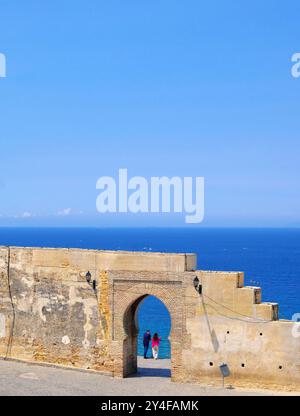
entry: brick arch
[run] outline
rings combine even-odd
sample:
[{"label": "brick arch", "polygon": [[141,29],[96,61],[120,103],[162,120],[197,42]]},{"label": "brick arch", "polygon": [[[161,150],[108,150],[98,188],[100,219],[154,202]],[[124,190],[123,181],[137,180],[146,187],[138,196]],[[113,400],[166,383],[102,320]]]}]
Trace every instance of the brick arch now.
[{"label": "brick arch", "polygon": [[160,280],[154,278],[145,280],[140,278],[136,280],[125,273],[121,278],[116,279],[112,282],[113,292],[113,309],[112,342],[114,346],[114,356],[118,352],[114,367],[114,374],[118,376],[125,377],[137,371],[137,339],[138,329],[135,323],[135,317],[137,309],[143,299],[150,295],[154,296],[162,302],[169,311],[171,322],[171,328],[169,337],[171,348],[171,374],[174,379],[174,374],[179,372],[181,367],[182,353],[182,341],[184,333],[185,324],[184,301],[182,282],[177,279],[164,279],[160,276]]},{"label": "brick arch", "polygon": [[139,297],[128,306],[124,313],[123,320],[123,326],[125,334],[125,338],[131,335],[137,335],[139,330],[138,325],[136,318],[137,318],[136,313],[141,303],[149,296],[151,295],[147,294],[146,294]]}]

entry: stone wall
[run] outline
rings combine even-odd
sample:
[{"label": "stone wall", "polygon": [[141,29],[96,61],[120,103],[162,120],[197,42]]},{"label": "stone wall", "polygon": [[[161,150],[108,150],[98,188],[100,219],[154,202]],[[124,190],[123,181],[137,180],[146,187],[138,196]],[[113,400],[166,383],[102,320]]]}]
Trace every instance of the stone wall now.
[{"label": "stone wall", "polygon": [[191,347],[183,352],[183,364],[186,371],[185,378],[192,381],[218,386],[222,385],[219,367],[223,362],[228,365],[231,375],[226,381],[227,385],[246,387],[296,390],[300,390],[300,338],[293,337],[292,330],[294,323],[286,320],[278,320],[278,304],[267,302],[261,302],[261,289],[256,287],[244,287],[243,283],[244,277],[243,273],[233,273],[198,271],[197,275],[202,283],[203,294],[193,304],[194,313],[190,314],[187,320],[187,331],[191,336]]},{"label": "stone wall", "polygon": [[[265,387],[300,390],[300,354],[299,339],[292,336],[292,322],[278,320],[278,305],[273,303],[261,303],[261,288],[243,286],[244,273],[196,271],[196,255],[64,249],[1,247],[0,252],[0,357],[9,358],[95,370],[122,377],[136,371],[136,340],[138,329],[134,318],[140,302],[148,295],[154,295],[164,302],[170,312],[172,327],[170,336],[172,355],[172,380],[202,383],[221,386],[220,365],[226,362],[232,375],[225,381],[235,386],[256,387]],[[193,282],[197,275],[202,287],[202,294],[196,293]],[[86,280],[87,271],[96,282],[95,290]]]}]

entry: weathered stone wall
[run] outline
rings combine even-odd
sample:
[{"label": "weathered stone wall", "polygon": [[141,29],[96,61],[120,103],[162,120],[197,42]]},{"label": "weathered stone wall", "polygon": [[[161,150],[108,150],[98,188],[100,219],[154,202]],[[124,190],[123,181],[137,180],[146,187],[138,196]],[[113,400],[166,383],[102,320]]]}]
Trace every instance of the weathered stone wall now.
[{"label": "weathered stone wall", "polygon": [[[182,254],[174,255],[155,253],[141,253],[64,249],[1,247],[0,252],[0,353],[1,357],[14,357],[20,359],[51,363],[111,372],[114,370],[114,357],[110,352],[112,312],[109,300],[110,292],[107,270],[129,270],[142,272],[146,270],[159,271],[171,270],[175,272],[180,272],[195,266],[195,256]],[[97,281],[96,292],[86,281],[87,270],[91,272],[92,278]]]},{"label": "weathered stone wall", "polygon": [[278,320],[278,304],[261,302],[261,289],[254,287],[243,287],[244,273],[233,273],[198,271],[197,274],[202,284],[203,295],[194,300],[193,304],[194,314],[190,313],[187,320],[187,331],[191,336],[191,348],[183,351],[183,365],[185,369],[185,378],[191,381],[220,386],[222,382],[219,367],[222,363],[226,363],[232,375],[226,379],[226,384],[250,388],[269,388],[295,390],[300,390],[300,339],[292,336],[293,321]]},{"label": "weathered stone wall", "polygon": [[[98,290],[96,294],[87,283],[84,275],[88,269],[80,255],[75,252],[68,253],[67,250],[45,250],[12,248],[10,249],[1,249],[0,256],[1,271],[0,314],[5,317],[5,337],[1,337],[0,351],[1,355],[22,359],[94,369],[98,370],[110,368],[111,358],[102,352],[106,350],[105,339],[105,331],[99,318],[99,308],[103,307],[103,301],[98,302]],[[99,272],[95,267],[92,273],[96,276]],[[8,274],[8,264],[10,254],[9,277]],[[8,288],[8,280],[10,284],[10,294]],[[104,308],[103,315],[108,312]],[[93,260],[92,267],[96,264]]]},{"label": "weathered stone wall", "polygon": [[[0,247],[0,356],[5,357],[102,371],[118,376],[126,376],[136,370],[136,339],[138,330],[134,319],[140,302],[148,295],[154,295],[164,302],[171,314],[172,326],[170,337],[172,354],[172,380],[221,385],[219,365],[226,362],[232,374],[225,382],[237,386],[300,389],[300,352],[299,339],[292,336],[292,322],[278,320],[278,305],[273,303],[261,303],[261,288],[244,287],[243,273],[196,271],[196,256],[189,254],[141,253],[70,249]],[[202,296],[195,291],[193,281],[197,275],[202,286]],[[96,281],[95,291],[86,281],[87,270]]]}]

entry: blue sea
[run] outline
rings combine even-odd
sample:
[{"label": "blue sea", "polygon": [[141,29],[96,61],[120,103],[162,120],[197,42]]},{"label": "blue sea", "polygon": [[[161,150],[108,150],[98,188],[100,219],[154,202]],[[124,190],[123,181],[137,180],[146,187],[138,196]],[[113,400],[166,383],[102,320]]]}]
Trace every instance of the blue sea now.
[{"label": "blue sea", "polygon": [[[130,229],[122,228],[117,229],[77,228],[0,228],[0,245],[29,246],[62,247],[145,251],[176,252],[192,252],[198,255],[198,269],[238,271],[245,271],[245,285],[262,286],[263,301],[269,301],[278,302],[280,306],[280,318],[290,319],[294,313],[300,312],[300,229],[216,229],[198,228],[188,229],[134,228]],[[141,356],[143,352],[141,338],[145,329],[150,329],[152,334],[157,331],[162,338],[160,357],[165,358],[170,356],[170,349],[168,339],[171,324],[168,312],[164,305],[157,298],[149,297],[143,301],[138,311],[139,331],[138,351]]]}]

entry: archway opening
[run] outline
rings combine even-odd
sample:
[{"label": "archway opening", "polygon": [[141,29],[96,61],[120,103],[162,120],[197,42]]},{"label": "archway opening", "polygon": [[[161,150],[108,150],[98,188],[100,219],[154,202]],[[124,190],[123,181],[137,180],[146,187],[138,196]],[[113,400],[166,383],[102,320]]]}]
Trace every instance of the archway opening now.
[{"label": "archway opening", "polygon": [[[150,295],[144,295],[137,299],[127,310],[124,317],[124,328],[127,336],[126,337],[124,347],[124,364],[125,362],[124,375],[127,376],[133,374],[140,376],[156,376],[171,377],[171,342],[170,338],[171,326],[171,316],[165,304],[157,297]],[[152,337],[157,332],[161,340],[159,343],[158,358],[154,359],[152,352]],[[147,358],[144,360],[144,349],[143,340],[144,334],[148,329],[151,335],[151,339],[147,353]]]}]

